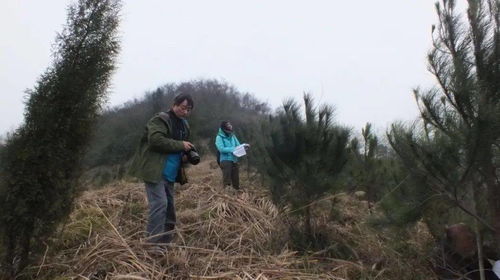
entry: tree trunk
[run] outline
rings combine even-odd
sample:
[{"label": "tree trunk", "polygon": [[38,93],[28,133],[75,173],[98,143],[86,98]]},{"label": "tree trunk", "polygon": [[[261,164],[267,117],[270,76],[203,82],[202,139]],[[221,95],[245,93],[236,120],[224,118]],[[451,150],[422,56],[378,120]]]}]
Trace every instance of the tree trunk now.
[{"label": "tree trunk", "polygon": [[31,238],[33,235],[34,220],[28,226],[28,227],[24,233],[21,237],[20,242],[20,254],[19,267],[17,267],[15,271],[16,275],[29,265],[30,261],[29,260],[31,248]]},{"label": "tree trunk", "polygon": [[5,259],[3,260],[4,264],[4,271],[0,271],[0,277],[4,277],[7,279],[13,279],[15,278],[14,265],[15,249],[16,237],[13,231],[11,231],[6,238],[7,238],[8,241],[8,245],[6,249]]},{"label": "tree trunk", "polygon": [[[477,255],[478,261],[478,265],[480,276],[480,280],[486,280],[485,276],[485,272],[483,256],[483,248],[481,232],[480,232],[478,223],[479,223],[477,219],[474,219],[474,230],[476,237]],[[478,186],[472,190],[472,199],[474,212],[477,216],[478,214],[477,201],[479,196],[478,192],[480,191],[480,185]]]},{"label": "tree trunk", "polygon": [[305,209],[306,213],[305,214],[305,228],[308,239],[309,238],[312,240],[313,235],[312,232],[311,213],[311,209],[309,204]]},{"label": "tree trunk", "polygon": [[488,204],[490,214],[491,224],[495,230],[494,234],[496,251],[498,254],[500,251],[500,185],[496,177],[496,169],[492,162],[489,159],[485,164],[484,168],[482,169],[484,178],[487,186]]},{"label": "tree trunk", "polygon": [[497,253],[500,252],[500,185],[496,184],[494,180],[488,180],[487,184],[488,196],[488,204],[490,212],[491,224],[495,231],[494,233],[496,249]]},{"label": "tree trunk", "polygon": [[477,251],[478,257],[478,265],[480,276],[480,280],[485,280],[485,270],[484,265],[483,254],[482,239],[481,234],[479,230],[478,221],[474,219],[474,229],[476,236]]}]

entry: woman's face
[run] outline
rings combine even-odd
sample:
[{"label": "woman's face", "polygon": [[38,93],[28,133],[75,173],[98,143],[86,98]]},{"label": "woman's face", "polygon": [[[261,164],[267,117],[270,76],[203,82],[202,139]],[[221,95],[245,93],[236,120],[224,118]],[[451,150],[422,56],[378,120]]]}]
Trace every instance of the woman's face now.
[{"label": "woman's face", "polygon": [[233,129],[232,125],[229,121],[225,126],[225,130],[230,131],[234,130]]}]

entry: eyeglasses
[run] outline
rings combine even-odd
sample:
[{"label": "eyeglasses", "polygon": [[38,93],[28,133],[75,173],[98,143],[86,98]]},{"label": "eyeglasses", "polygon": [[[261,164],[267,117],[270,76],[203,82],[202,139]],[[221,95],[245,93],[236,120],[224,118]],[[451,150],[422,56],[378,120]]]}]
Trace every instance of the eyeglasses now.
[{"label": "eyeglasses", "polygon": [[192,108],[191,106],[179,105],[180,109],[184,111],[189,112],[193,109]]}]

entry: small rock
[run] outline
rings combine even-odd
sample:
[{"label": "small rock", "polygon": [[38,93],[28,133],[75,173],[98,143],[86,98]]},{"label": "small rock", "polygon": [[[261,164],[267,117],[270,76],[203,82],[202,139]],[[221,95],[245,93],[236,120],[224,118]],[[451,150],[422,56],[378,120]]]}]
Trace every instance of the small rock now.
[{"label": "small rock", "polygon": [[219,166],[216,161],[211,161],[209,165],[211,169],[215,169],[219,168]]},{"label": "small rock", "polygon": [[355,193],[354,191],[354,195],[357,199],[361,200],[365,198],[366,196],[366,192],[362,191],[356,191]]}]

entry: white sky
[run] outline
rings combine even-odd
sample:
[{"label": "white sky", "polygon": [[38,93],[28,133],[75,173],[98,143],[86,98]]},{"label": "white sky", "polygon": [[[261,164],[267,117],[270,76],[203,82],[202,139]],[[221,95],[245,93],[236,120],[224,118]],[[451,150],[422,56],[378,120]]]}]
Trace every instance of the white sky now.
[{"label": "white sky", "polygon": [[[317,100],[336,105],[338,122],[359,128],[369,121],[381,131],[394,120],[412,120],[418,115],[411,88],[431,85],[433,80],[427,71],[426,54],[431,45],[431,25],[437,22],[433,0],[409,0],[307,1],[257,0],[253,1],[225,0],[202,1],[126,0],[123,7],[121,28],[122,48],[109,99],[109,105],[120,104],[166,83],[202,78],[215,78],[229,82],[241,91],[253,93],[257,98],[269,102],[274,109],[287,97],[301,97],[304,91],[311,91]],[[51,64],[51,45],[66,20],[66,8],[70,0],[33,1],[23,0],[0,0],[0,135],[15,128],[22,122],[24,90],[33,87],[40,74]]]}]

